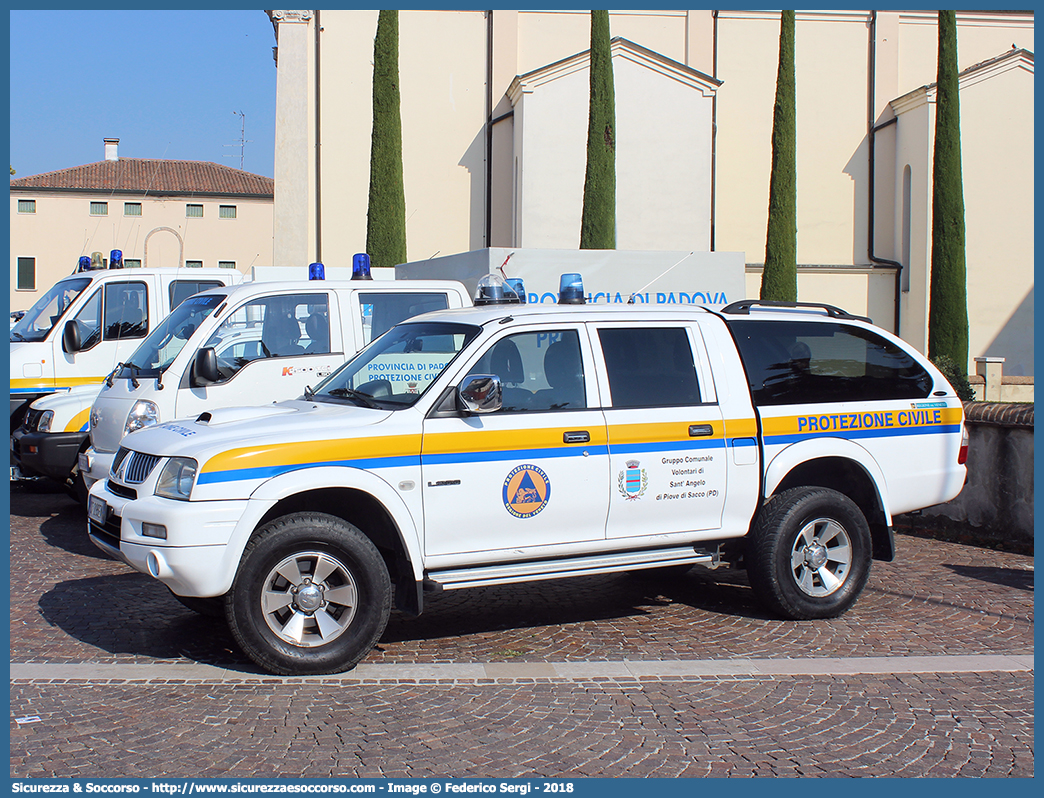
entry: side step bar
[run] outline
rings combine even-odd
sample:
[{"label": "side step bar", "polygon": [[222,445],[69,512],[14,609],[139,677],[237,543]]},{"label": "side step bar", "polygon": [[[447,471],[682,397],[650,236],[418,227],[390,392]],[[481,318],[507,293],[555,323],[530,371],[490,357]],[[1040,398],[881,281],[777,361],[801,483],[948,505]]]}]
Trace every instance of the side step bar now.
[{"label": "side step bar", "polygon": [[713,553],[688,547],[622,552],[552,560],[517,562],[486,566],[427,572],[427,590],[453,589],[551,579],[662,567],[684,564],[714,564],[717,560],[717,551]]}]

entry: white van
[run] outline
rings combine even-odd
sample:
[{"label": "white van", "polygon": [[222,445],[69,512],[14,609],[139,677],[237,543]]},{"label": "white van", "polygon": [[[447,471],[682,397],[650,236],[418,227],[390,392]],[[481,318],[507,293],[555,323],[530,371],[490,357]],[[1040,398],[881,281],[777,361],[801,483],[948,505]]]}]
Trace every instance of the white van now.
[{"label": "white van", "polygon": [[90,412],[90,448],[79,457],[78,467],[86,487],[108,476],[111,463],[124,435],[147,426],[231,406],[254,405],[298,398],[361,348],[400,321],[433,310],[471,307],[471,297],[462,283],[443,280],[410,280],[406,281],[309,281],[246,283],[233,288],[207,290],[193,297],[175,310],[105,382]]},{"label": "white van", "polygon": [[243,275],[236,270],[191,268],[135,268],[87,271],[75,273],[55,283],[10,330],[10,374],[11,432],[19,427],[32,402],[41,397],[82,385],[99,385],[114,368],[134,351],[161,319],[188,297],[208,288],[231,285],[243,281]]}]

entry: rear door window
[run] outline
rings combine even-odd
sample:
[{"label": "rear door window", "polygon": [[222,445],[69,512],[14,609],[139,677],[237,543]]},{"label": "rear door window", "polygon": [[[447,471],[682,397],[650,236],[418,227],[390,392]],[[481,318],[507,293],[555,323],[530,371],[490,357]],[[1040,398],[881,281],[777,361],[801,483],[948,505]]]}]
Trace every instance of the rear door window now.
[{"label": "rear door window", "polygon": [[613,408],[664,407],[695,405],[701,403],[701,394],[688,333],[684,326],[635,328],[627,327],[598,329],[598,335],[605,362]]}]

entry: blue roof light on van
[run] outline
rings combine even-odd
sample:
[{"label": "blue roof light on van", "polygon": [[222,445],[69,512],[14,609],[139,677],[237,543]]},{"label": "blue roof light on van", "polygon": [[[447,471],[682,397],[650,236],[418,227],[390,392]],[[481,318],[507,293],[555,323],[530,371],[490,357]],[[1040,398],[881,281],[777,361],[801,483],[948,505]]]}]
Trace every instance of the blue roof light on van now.
[{"label": "blue roof light on van", "polygon": [[563,273],[560,279],[560,287],[558,304],[586,304],[586,300],[581,275],[576,273]]},{"label": "blue roof light on van", "polygon": [[85,272],[91,270],[91,260],[89,256],[84,255],[79,257],[78,261],[77,272]]},{"label": "blue roof light on van", "polygon": [[325,280],[325,270],[324,265],[320,262],[312,262],[308,268],[308,280]]},{"label": "blue roof light on van", "polygon": [[366,253],[358,253],[353,256],[352,275],[352,280],[372,280],[370,269],[370,256]]},{"label": "blue roof light on van", "polygon": [[516,277],[514,278],[507,278],[505,282],[515,292],[519,299],[519,304],[526,304],[527,298],[523,279]]},{"label": "blue roof light on van", "polygon": [[112,269],[120,269],[124,268],[123,257],[122,251],[118,249],[114,249],[110,251],[109,268]]}]

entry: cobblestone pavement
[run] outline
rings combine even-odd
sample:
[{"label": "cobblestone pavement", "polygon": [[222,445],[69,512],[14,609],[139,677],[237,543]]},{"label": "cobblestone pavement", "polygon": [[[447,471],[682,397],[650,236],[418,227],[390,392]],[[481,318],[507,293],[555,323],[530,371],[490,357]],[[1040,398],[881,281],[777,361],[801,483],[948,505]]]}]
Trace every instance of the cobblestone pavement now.
[{"label": "cobblestone pavement", "polygon": [[[116,666],[123,678],[16,678],[11,685],[11,777],[170,777],[727,776],[1033,776],[1033,672],[997,668],[974,672],[628,677],[612,668],[621,661],[700,661],[745,658],[808,659],[961,655],[1033,655],[1033,559],[1025,556],[902,536],[896,563],[875,562],[868,587],[855,607],[841,619],[799,623],[778,621],[760,611],[742,574],[642,578],[625,574],[447,592],[431,599],[420,618],[396,616],[365,665],[503,663],[506,677],[486,679],[376,679],[357,684],[265,678],[239,653],[223,623],[187,611],[160,584],[100,555],[86,538],[83,511],[62,493],[30,492],[16,486],[11,493],[11,662],[20,664]],[[169,666],[215,665],[243,677],[238,683],[172,679]],[[524,677],[526,663],[584,663],[594,669],[585,678]]]}]

